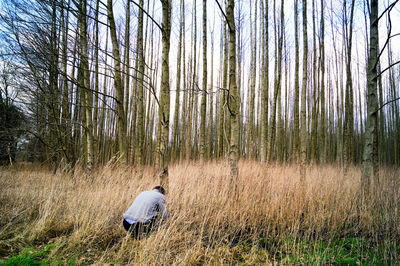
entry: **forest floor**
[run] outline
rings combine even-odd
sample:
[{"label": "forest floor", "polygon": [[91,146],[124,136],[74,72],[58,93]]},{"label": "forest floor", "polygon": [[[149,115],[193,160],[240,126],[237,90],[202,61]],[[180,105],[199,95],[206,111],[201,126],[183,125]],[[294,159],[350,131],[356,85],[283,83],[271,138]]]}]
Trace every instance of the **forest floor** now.
[{"label": "forest floor", "polygon": [[73,174],[60,172],[55,174],[48,167],[24,164],[0,168],[0,265],[131,264],[180,264],[190,265],[209,264],[243,264],[248,265],[271,264],[394,264],[400,262],[400,170],[383,168],[380,173],[380,182],[370,193],[368,199],[360,199],[360,167],[350,167],[345,175],[340,167],[328,165],[308,168],[305,185],[301,186],[298,168],[294,165],[263,165],[257,162],[241,161],[238,182],[239,196],[234,198],[230,189],[229,166],[224,162],[213,162],[202,165],[196,163],[171,165],[169,171],[170,176],[167,194],[167,206],[170,216],[164,224],[146,238],[136,240],[127,235],[122,226],[122,215],[139,193],[158,185],[151,168],[145,168],[142,180],[132,167],[121,171],[117,165],[111,163],[88,174],[77,168]]}]

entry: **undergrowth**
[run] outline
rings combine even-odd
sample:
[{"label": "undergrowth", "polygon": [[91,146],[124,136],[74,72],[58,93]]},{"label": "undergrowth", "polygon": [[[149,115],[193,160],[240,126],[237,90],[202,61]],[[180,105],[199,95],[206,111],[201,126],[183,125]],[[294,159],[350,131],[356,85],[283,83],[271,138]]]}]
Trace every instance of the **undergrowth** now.
[{"label": "undergrowth", "polygon": [[151,168],[144,168],[143,178],[139,177],[135,168],[126,168],[122,170],[112,163],[89,174],[78,168],[72,173],[58,173],[54,175],[51,170],[33,165],[21,165],[0,170],[0,264],[11,265],[41,265],[106,263],[117,264],[287,264],[390,264],[400,260],[399,237],[399,170],[383,169],[380,174],[382,182],[374,188],[368,198],[361,200],[359,193],[360,168],[353,167],[344,175],[340,168],[332,166],[314,167],[307,170],[305,190],[301,190],[299,174],[296,166],[263,165],[249,161],[241,162],[238,182],[239,196],[235,199],[230,188],[229,168],[224,162],[200,164],[177,164],[170,167],[169,187],[167,193],[167,206],[170,216],[164,224],[146,238],[139,240],[131,239],[122,228],[122,214],[141,191],[149,189],[159,184]]}]

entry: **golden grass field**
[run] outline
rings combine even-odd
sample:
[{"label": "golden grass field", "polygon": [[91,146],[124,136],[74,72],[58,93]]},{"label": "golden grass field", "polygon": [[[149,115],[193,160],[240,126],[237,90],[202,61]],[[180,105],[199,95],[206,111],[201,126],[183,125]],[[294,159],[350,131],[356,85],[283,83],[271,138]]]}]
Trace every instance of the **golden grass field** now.
[{"label": "golden grass field", "polygon": [[[7,259],[18,254],[26,247],[37,249],[52,242],[51,249],[46,256],[61,264],[71,261],[75,264],[176,264],[180,265],[211,264],[244,264],[255,265],[264,264],[331,263],[338,262],[330,255],[333,248],[351,244],[343,250],[359,249],[355,261],[392,263],[400,260],[399,244],[400,236],[400,169],[381,169],[381,182],[367,201],[361,201],[359,193],[360,167],[352,167],[345,176],[340,168],[333,166],[317,166],[308,168],[304,194],[300,188],[299,170],[295,166],[263,165],[257,162],[242,161],[239,165],[239,196],[236,202],[229,188],[229,166],[224,162],[214,162],[201,165],[196,163],[171,165],[169,171],[169,189],[167,193],[167,207],[171,217],[158,229],[147,238],[136,240],[127,235],[122,226],[122,215],[139,193],[158,184],[150,167],[144,170],[143,178],[139,179],[133,167],[122,171],[112,163],[100,168],[89,177],[81,170],[77,169],[73,175],[60,172],[54,175],[49,168],[33,165],[19,165],[0,169],[0,263],[7,264]],[[371,250],[377,250],[378,258],[371,258]],[[341,246],[340,239],[352,239]]]}]

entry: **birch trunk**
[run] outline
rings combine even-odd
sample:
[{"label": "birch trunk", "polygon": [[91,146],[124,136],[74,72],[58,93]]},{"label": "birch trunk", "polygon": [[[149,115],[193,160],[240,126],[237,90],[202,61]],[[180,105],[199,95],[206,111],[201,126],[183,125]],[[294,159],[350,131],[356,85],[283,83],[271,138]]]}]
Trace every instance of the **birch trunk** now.
[{"label": "birch trunk", "polygon": [[228,3],[226,11],[227,21],[228,22],[230,31],[229,32],[229,97],[228,102],[230,117],[231,125],[230,144],[229,155],[230,171],[231,179],[234,185],[234,195],[238,196],[238,190],[237,181],[239,173],[238,165],[239,153],[238,155],[239,147],[238,149],[239,129],[239,109],[240,99],[237,88],[236,81],[236,35],[234,13],[234,0],[228,0]]},{"label": "birch trunk", "polygon": [[157,167],[161,185],[168,189],[168,149],[169,127],[170,103],[169,69],[170,34],[171,32],[171,0],[162,0],[162,55],[161,78],[161,93],[159,111],[159,125],[158,154]]}]

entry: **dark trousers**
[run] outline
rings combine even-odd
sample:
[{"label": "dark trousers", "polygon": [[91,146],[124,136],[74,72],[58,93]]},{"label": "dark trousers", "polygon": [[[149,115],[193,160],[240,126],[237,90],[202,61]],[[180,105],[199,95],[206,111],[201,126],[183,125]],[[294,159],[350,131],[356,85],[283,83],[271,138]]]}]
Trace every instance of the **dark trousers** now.
[{"label": "dark trousers", "polygon": [[131,233],[132,237],[137,238],[141,235],[150,233],[155,224],[156,219],[154,218],[145,223],[139,222],[131,224],[129,224],[124,218],[123,222],[123,226],[125,230]]}]

